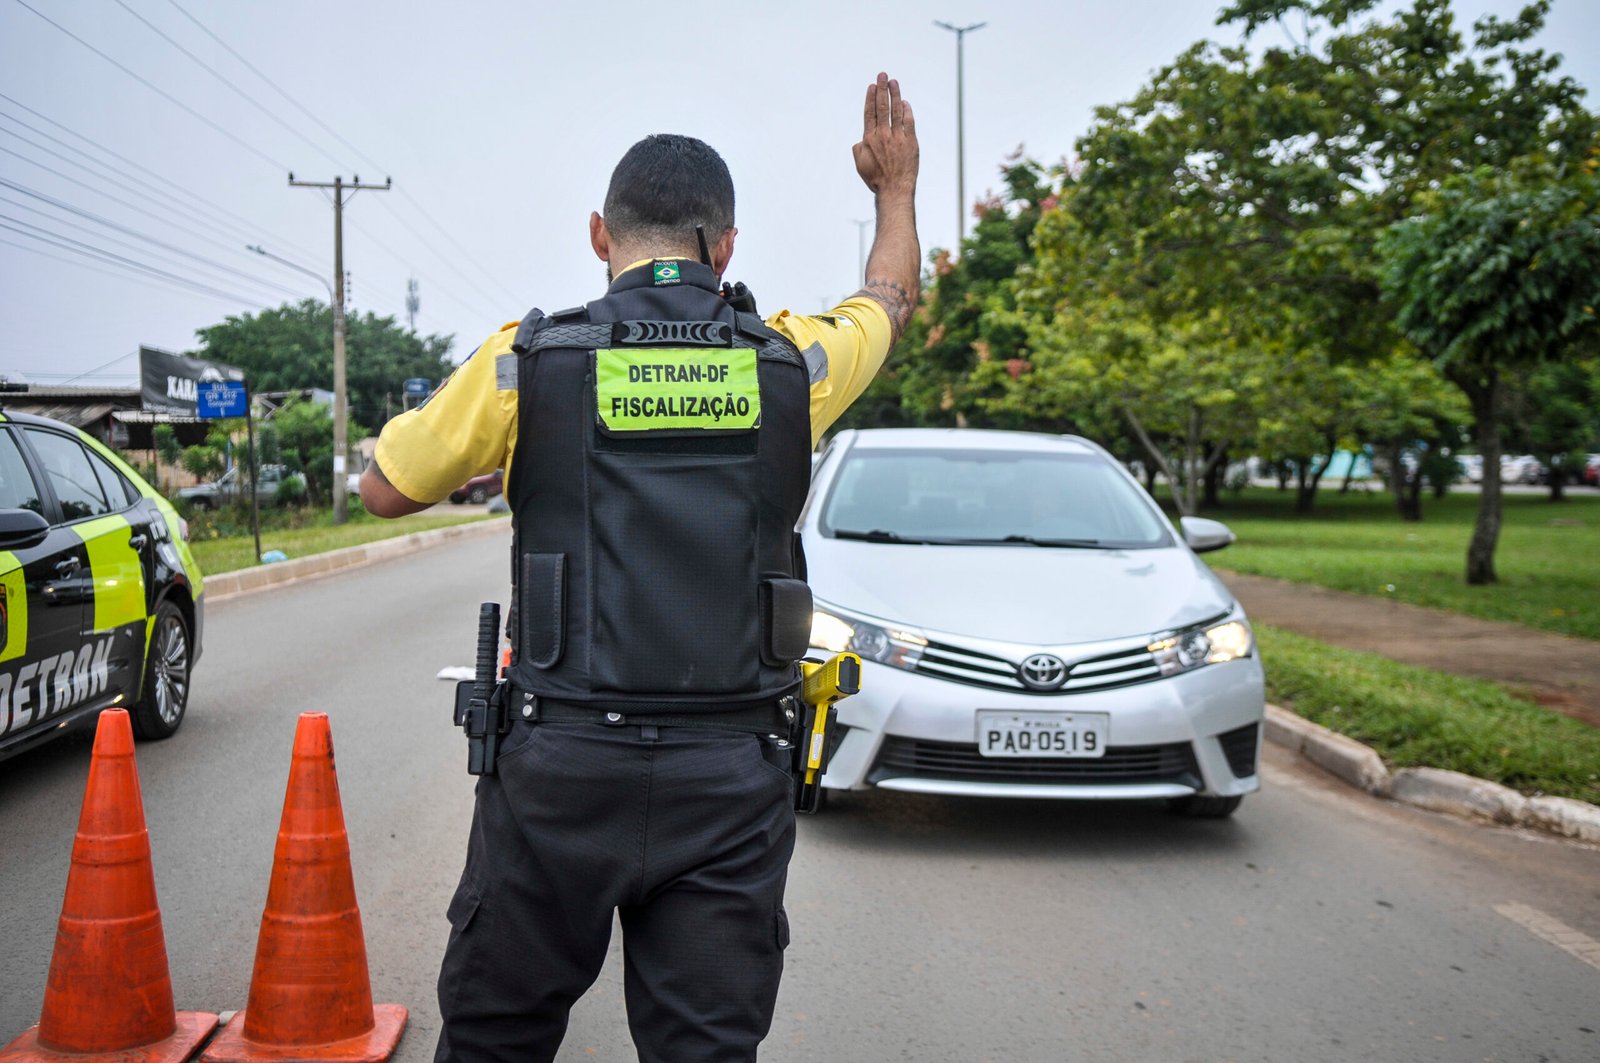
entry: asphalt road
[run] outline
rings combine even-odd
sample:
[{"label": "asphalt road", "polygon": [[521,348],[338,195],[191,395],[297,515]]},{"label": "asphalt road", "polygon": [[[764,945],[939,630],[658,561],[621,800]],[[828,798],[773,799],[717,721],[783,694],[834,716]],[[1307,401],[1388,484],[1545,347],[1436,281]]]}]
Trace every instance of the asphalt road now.
[{"label": "asphalt road", "polygon": [[[788,902],[795,937],[765,1060],[1096,1061],[1597,1060],[1600,1044],[1600,850],[1511,830],[1467,824],[1359,795],[1268,747],[1264,788],[1229,822],[1176,821],[1154,806],[961,801],[888,794],[859,795],[802,826]],[[504,596],[508,544],[497,537],[454,544],[361,570],[213,604],[188,722],[172,741],[139,746],[139,765],[178,1006],[223,1011],[244,1006],[297,713],[329,711],[377,1000],[408,1004],[413,1017],[398,1059],[429,1060],[436,1027],[433,982],[447,929],[442,915],[461,863],[472,794],[439,667],[470,663],[477,602]],[[87,765],[89,742],[69,739],[0,764],[0,1044],[37,1018]],[[576,1010],[562,1060],[632,1059],[623,1016],[619,941],[604,973]]]}]

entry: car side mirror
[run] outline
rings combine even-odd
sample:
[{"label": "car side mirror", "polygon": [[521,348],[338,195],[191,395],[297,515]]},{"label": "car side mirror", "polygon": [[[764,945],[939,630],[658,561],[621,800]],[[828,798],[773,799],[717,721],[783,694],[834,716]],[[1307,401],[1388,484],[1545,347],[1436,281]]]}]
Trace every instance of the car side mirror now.
[{"label": "car side mirror", "polygon": [[49,524],[40,514],[26,509],[0,509],[0,550],[14,550],[32,547],[41,544],[49,534]]},{"label": "car side mirror", "polygon": [[1197,554],[1221,550],[1236,541],[1236,535],[1222,522],[1203,518],[1184,516],[1180,521],[1186,543]]}]

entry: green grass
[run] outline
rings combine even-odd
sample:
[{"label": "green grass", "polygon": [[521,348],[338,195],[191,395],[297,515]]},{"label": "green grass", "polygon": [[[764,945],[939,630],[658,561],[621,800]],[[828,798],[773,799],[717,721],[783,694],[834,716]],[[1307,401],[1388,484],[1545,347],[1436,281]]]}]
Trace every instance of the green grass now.
[{"label": "green grass", "polygon": [[[491,518],[479,513],[461,513],[448,506],[393,520],[374,518],[358,505],[352,504],[349,524],[333,526],[331,511],[262,512],[261,550],[282,550],[291,559],[416,532]],[[190,516],[190,545],[204,576],[256,566],[255,543],[249,528],[247,513],[242,516],[224,511],[214,514],[194,514]]]},{"label": "green grass", "polygon": [[1547,794],[1600,803],[1600,730],[1515,697],[1497,684],[1406,666],[1375,654],[1339,649],[1268,625],[1256,625],[1270,700],[1324,726],[1374,747],[1391,767],[1427,766],[1457,771],[1498,782],[1530,795]]},{"label": "green grass", "polygon": [[1397,516],[1391,495],[1376,491],[1339,494],[1325,483],[1311,515],[1293,514],[1293,493],[1257,488],[1224,497],[1224,505],[1203,515],[1225,521],[1238,535],[1238,542],[1223,552],[1206,556],[1215,567],[1398,600],[1590,639],[1600,639],[1600,495],[1591,490],[1574,492],[1565,503],[1552,504],[1545,495],[1505,495],[1504,520],[1496,557],[1499,584],[1474,587],[1464,583],[1465,557],[1479,497],[1460,492],[1441,500],[1424,499],[1422,522],[1404,522]]}]

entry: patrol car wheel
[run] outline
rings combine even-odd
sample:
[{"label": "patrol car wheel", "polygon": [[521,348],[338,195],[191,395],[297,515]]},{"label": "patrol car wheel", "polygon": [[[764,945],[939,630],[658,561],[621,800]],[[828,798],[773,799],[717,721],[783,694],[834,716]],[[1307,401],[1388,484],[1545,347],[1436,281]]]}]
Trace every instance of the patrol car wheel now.
[{"label": "patrol car wheel", "polygon": [[470,502],[474,504],[482,504],[487,501],[488,496],[486,488],[482,485],[476,485],[470,489],[468,497]]},{"label": "patrol car wheel", "polygon": [[191,650],[189,631],[180,610],[170,602],[163,601],[158,609],[151,638],[141,700],[132,713],[132,723],[137,734],[143,739],[163,739],[173,734],[182,722],[190,684]]}]

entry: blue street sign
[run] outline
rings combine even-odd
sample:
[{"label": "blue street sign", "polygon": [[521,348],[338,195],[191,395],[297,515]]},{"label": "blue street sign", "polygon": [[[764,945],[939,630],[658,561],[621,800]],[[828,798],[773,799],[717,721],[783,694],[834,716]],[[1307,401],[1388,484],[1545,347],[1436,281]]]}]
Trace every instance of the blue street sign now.
[{"label": "blue street sign", "polygon": [[431,380],[424,378],[409,378],[404,381],[404,395],[419,397],[428,395],[431,389]]},{"label": "blue street sign", "polygon": [[248,401],[246,385],[242,382],[232,381],[200,381],[196,390],[196,415],[202,419],[213,419],[246,416]]}]

